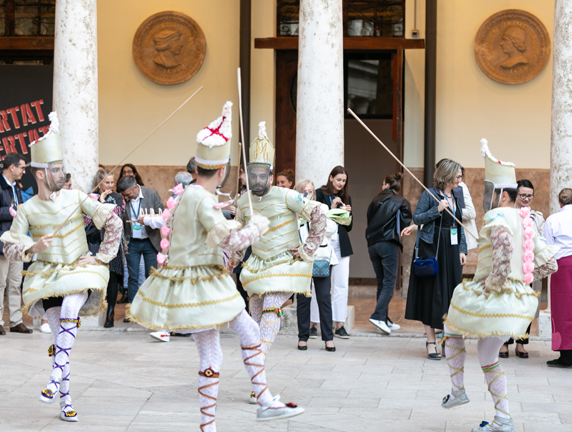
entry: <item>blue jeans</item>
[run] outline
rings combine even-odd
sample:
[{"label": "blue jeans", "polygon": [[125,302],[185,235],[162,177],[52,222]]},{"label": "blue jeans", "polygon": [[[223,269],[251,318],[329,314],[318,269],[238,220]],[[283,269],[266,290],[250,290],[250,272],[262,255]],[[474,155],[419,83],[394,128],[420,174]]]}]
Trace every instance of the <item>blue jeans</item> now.
[{"label": "blue jeans", "polygon": [[369,254],[376,274],[378,286],[377,291],[377,306],[370,318],[373,319],[387,322],[388,318],[388,307],[393,295],[397,276],[399,252],[399,247],[396,243],[383,241],[368,247]]},{"label": "blue jeans", "polygon": [[131,238],[129,242],[126,258],[129,276],[128,281],[129,303],[132,303],[135,296],[139,288],[139,273],[141,257],[142,255],[145,265],[145,277],[148,278],[152,266],[156,268],[157,266],[157,260],[156,258],[157,252],[149,239],[137,239]]}]

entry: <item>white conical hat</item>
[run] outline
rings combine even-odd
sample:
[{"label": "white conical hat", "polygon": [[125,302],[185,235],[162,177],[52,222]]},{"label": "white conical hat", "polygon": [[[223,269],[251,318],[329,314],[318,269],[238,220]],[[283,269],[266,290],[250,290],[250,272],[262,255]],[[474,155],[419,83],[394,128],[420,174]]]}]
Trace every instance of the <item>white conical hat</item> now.
[{"label": "white conical hat", "polygon": [[485,180],[494,183],[496,188],[502,188],[504,189],[517,187],[515,164],[510,162],[503,162],[496,159],[490,151],[487,140],[483,138],[481,141],[481,153],[483,158],[485,158]]},{"label": "white conical hat", "polygon": [[49,114],[50,126],[49,131],[42,137],[30,144],[31,156],[31,166],[37,168],[48,168],[50,163],[62,161],[63,157],[60,143],[59,124],[56,111]]},{"label": "white conical hat", "polygon": [[265,164],[273,166],[275,154],[275,149],[268,137],[266,130],[266,122],[262,120],[259,124],[259,131],[257,137],[251,144],[249,150],[250,159],[248,164]]},{"label": "white conical hat", "polygon": [[196,139],[198,146],[197,153],[195,159],[198,166],[205,169],[217,169],[226,165],[230,159],[230,146],[232,134],[232,128],[231,124],[232,116],[231,108],[233,104],[228,100],[223,107],[222,115],[198,133]]}]

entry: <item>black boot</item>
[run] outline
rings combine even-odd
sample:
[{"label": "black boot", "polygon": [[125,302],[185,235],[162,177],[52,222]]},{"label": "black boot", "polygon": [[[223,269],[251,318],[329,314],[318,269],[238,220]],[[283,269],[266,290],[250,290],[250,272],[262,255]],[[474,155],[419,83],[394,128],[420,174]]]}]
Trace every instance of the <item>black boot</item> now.
[{"label": "black boot", "polygon": [[114,313],[115,305],[109,305],[107,311],[107,315],[106,320],[104,326],[104,328],[110,328],[114,327]]}]

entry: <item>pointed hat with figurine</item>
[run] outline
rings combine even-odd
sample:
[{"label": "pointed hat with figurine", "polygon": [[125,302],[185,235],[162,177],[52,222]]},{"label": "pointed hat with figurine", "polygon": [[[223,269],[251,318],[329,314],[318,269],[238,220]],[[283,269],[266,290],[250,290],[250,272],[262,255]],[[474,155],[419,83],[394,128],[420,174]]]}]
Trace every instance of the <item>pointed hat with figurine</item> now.
[{"label": "pointed hat with figurine", "polygon": [[198,146],[195,160],[197,165],[202,168],[211,170],[220,168],[227,165],[230,160],[230,148],[232,133],[232,127],[231,123],[232,117],[232,102],[227,101],[223,107],[222,115],[198,133],[196,139]]},{"label": "pointed hat with figurine", "polygon": [[496,189],[514,189],[517,187],[516,172],[515,164],[510,162],[504,162],[496,159],[492,154],[489,148],[487,140],[483,138],[481,141],[481,152],[482,156],[485,160],[485,180],[494,183]]},{"label": "pointed hat with figurine", "polygon": [[269,165],[272,170],[274,164],[275,150],[274,145],[270,141],[267,134],[265,121],[261,121],[259,124],[259,131],[257,137],[251,144],[249,150],[249,155],[250,157],[249,164],[264,164]]},{"label": "pointed hat with figurine", "polygon": [[49,163],[59,162],[63,160],[62,152],[60,142],[59,123],[56,111],[49,114],[50,126],[49,131],[42,137],[30,144],[31,156],[31,166],[35,168],[49,168]]}]

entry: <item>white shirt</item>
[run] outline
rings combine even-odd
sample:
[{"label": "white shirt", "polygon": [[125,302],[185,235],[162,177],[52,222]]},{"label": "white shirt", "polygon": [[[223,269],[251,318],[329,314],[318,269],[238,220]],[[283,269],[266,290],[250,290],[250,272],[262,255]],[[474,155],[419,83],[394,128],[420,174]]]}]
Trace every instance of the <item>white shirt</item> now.
[{"label": "white shirt", "polygon": [[559,247],[559,249],[555,256],[557,260],[568,256],[572,255],[572,205],[566,205],[559,212],[552,215],[547,218],[544,228],[544,237],[548,245],[554,245]]},{"label": "white shirt", "polygon": [[15,204],[18,205],[19,205],[18,199],[15,189],[16,181],[15,181],[11,184],[10,183],[6,177],[2,174],[3,177],[7,184],[11,185],[13,191],[13,199]]},{"label": "white shirt", "polygon": [[[144,198],[142,193],[142,189],[138,184],[137,186],[139,189],[139,196],[135,199],[130,201],[128,205],[130,206],[131,214],[131,220],[138,220],[139,216],[141,213],[141,199]],[[148,238],[148,234],[147,234],[145,226],[134,222],[132,222],[132,238],[140,239],[144,239]],[[134,229],[137,225],[141,228],[140,230]]]}]

